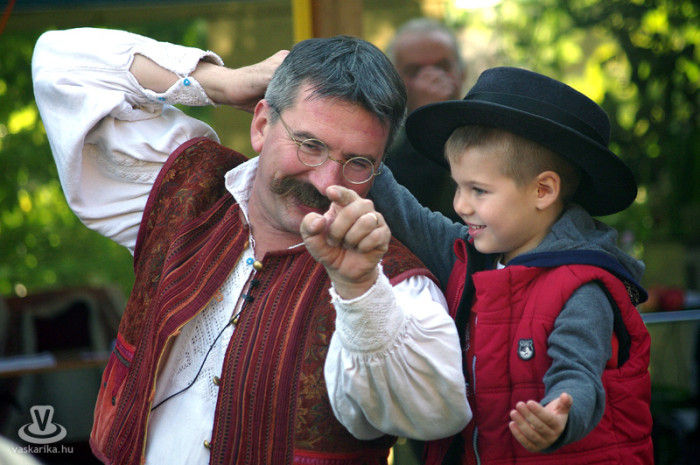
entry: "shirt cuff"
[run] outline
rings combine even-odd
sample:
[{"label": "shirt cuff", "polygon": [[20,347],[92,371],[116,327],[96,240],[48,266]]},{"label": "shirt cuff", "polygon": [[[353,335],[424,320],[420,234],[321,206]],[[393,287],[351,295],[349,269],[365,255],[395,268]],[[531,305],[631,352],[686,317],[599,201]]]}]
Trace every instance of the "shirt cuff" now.
[{"label": "shirt cuff", "polygon": [[397,303],[392,286],[379,265],[379,277],[374,285],[361,296],[348,300],[343,299],[338,295],[333,287],[330,288],[331,301],[336,310],[336,332],[342,344],[347,350],[365,354],[379,351],[388,347],[393,343],[402,327],[405,318],[404,313]]},{"label": "shirt cuff", "polygon": [[143,92],[149,99],[158,101],[163,104],[181,104],[189,106],[203,106],[210,105],[217,106],[210,100],[205,91],[199,82],[191,76],[187,76],[180,79],[174,84],[164,93],[157,93],[149,89],[143,88]]},{"label": "shirt cuff", "polygon": [[165,42],[148,42],[139,45],[133,49],[133,54],[139,54],[148,58],[167,70],[172,72],[181,78],[164,93],[157,93],[147,89],[143,89],[145,95],[149,98],[164,104],[181,104],[189,106],[196,106],[213,105],[213,103],[197,80],[189,76],[197,67],[200,61],[207,61],[220,66],[224,65],[223,61],[215,52],[201,50],[196,48],[177,45]]}]

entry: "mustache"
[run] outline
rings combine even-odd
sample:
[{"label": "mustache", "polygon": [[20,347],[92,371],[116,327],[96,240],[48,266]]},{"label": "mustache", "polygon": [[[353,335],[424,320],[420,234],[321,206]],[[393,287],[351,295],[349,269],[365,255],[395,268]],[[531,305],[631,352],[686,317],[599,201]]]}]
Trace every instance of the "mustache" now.
[{"label": "mustache", "polygon": [[325,211],[329,208],[331,203],[329,199],[323,195],[312,185],[306,182],[291,178],[285,178],[281,179],[273,179],[270,184],[270,189],[272,193],[284,198],[290,198],[298,203],[315,209],[319,209]]}]

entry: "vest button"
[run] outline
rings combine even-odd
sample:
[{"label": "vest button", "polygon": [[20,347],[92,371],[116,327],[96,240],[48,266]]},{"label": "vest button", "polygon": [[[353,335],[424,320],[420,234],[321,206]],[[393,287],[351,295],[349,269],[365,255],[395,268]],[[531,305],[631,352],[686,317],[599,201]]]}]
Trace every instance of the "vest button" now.
[{"label": "vest button", "polygon": [[206,440],[203,441],[203,445],[206,449],[210,450],[211,449],[211,445],[210,441]]},{"label": "vest button", "polygon": [[253,268],[257,271],[259,271],[263,269],[263,263],[257,260],[253,262]]},{"label": "vest button", "polygon": [[220,384],[220,377],[216,376],[215,375],[212,379],[212,381],[215,386],[219,386]]}]

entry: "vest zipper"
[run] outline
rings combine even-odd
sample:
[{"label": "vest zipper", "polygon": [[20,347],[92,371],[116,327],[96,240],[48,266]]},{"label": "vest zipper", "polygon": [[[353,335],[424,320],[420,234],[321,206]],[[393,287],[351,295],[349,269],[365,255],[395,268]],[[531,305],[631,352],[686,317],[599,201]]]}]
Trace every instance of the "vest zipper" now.
[{"label": "vest zipper", "polygon": [[480,454],[479,456],[478,447],[478,439],[477,441],[478,433],[478,428],[476,425],[473,432],[472,442],[472,446],[474,451],[474,455],[476,460],[477,465],[481,465]]},{"label": "vest zipper", "polygon": [[[473,430],[472,445],[477,465],[481,465],[481,461],[478,449],[478,425],[475,425],[474,432]],[[472,388],[474,392],[474,399],[476,399],[476,354],[474,354],[472,358],[472,378],[471,380],[472,384]],[[474,318],[474,326],[476,329],[478,318],[478,313]]]}]

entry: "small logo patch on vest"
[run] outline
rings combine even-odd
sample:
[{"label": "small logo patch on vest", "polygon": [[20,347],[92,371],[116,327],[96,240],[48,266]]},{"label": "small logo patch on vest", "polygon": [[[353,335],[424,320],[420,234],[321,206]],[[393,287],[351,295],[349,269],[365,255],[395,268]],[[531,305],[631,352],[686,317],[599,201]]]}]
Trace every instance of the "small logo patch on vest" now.
[{"label": "small logo patch on vest", "polygon": [[519,339],[518,356],[523,360],[530,360],[534,355],[534,344],[533,339]]}]

